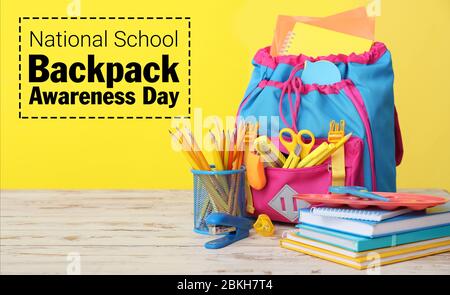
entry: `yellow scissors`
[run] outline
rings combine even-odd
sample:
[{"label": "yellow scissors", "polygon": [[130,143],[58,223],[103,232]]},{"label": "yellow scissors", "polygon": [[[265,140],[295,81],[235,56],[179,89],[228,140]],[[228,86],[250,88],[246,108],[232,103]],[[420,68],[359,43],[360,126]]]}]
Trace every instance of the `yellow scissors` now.
[{"label": "yellow scissors", "polygon": [[[290,154],[293,153],[295,154],[297,150],[301,147],[300,158],[301,159],[305,158],[311,150],[315,142],[315,137],[311,131],[306,129],[301,130],[297,133],[290,128],[283,128],[279,134],[279,138],[284,147],[288,150]],[[312,140],[308,143],[304,143],[302,135],[308,135]],[[289,134],[290,139],[289,141],[284,138],[285,134]]]}]

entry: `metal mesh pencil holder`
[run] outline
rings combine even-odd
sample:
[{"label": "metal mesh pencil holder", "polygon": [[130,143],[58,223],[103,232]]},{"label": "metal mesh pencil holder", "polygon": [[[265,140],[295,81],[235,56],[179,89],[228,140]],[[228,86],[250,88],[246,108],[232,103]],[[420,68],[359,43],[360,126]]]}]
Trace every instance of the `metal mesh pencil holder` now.
[{"label": "metal mesh pencil holder", "polygon": [[197,170],[192,170],[194,181],[194,231],[198,233],[209,234],[205,219],[212,212],[227,213],[234,216],[242,216],[245,212],[245,168],[243,168],[236,170],[229,170],[219,171],[213,170],[209,171]]}]

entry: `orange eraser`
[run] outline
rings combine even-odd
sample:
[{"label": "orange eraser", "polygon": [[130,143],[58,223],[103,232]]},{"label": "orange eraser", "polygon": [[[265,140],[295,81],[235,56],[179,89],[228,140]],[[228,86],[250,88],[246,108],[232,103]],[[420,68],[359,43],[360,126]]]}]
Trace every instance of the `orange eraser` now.
[{"label": "orange eraser", "polygon": [[264,188],[266,184],[266,179],[264,167],[259,155],[249,152],[249,153],[246,160],[246,166],[248,182],[251,187],[257,190],[260,190]]}]

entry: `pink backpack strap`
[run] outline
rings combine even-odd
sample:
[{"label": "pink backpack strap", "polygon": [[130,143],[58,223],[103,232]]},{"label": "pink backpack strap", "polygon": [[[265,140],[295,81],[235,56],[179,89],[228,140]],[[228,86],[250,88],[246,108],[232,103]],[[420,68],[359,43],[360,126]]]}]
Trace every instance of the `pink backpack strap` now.
[{"label": "pink backpack strap", "polygon": [[[291,127],[294,132],[298,132],[296,124],[297,124],[297,116],[299,112],[300,107],[301,93],[303,85],[301,80],[299,77],[295,77],[295,75],[298,71],[304,67],[304,64],[299,64],[292,69],[289,77],[283,84],[283,86],[279,101],[279,111],[280,117],[283,123],[289,128],[289,124],[286,119],[283,113],[283,99],[286,93],[288,97],[289,107],[292,123]],[[292,90],[294,91],[296,98],[295,106],[294,108],[292,97]]]},{"label": "pink backpack strap", "polygon": [[401,163],[403,156],[404,152],[403,145],[402,137],[400,128],[399,123],[398,115],[395,106],[394,107],[394,121],[395,127],[394,125],[395,133],[395,153],[396,163],[397,167]]}]

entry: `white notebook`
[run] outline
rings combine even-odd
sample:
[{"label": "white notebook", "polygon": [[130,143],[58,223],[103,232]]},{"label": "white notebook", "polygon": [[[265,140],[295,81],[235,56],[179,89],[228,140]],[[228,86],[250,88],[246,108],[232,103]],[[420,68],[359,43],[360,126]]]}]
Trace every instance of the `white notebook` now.
[{"label": "white notebook", "polygon": [[352,219],[372,221],[380,221],[397,216],[411,212],[411,209],[401,209],[392,211],[376,209],[362,209],[342,208],[320,207],[315,207],[310,211],[315,215],[348,219]]}]

